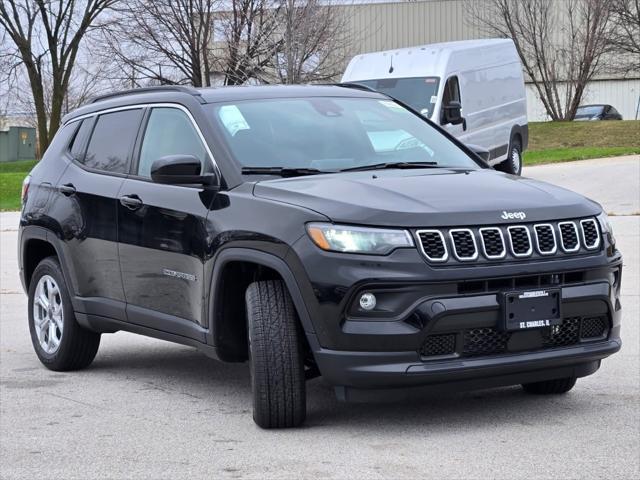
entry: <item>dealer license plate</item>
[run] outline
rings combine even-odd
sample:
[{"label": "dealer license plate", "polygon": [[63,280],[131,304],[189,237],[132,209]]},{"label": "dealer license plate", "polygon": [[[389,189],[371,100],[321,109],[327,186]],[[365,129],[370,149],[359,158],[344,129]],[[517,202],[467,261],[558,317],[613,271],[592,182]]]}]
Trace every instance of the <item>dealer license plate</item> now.
[{"label": "dealer license plate", "polygon": [[555,289],[546,289],[519,291],[507,292],[503,294],[503,324],[504,330],[511,331],[524,330],[547,327],[562,323],[562,319],[560,310],[561,304],[561,294],[560,289]]}]

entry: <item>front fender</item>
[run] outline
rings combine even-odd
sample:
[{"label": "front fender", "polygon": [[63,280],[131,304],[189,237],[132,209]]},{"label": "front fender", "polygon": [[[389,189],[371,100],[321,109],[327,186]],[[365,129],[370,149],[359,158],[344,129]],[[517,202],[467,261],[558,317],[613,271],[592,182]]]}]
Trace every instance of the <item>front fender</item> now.
[{"label": "front fender", "polygon": [[237,261],[253,263],[267,267],[277,272],[285,283],[291,296],[303,329],[308,336],[315,338],[314,329],[309,312],[306,306],[302,292],[302,288],[292,271],[291,267],[281,257],[262,251],[248,248],[230,247],[219,252],[215,258],[210,287],[209,318],[211,322],[207,338],[207,343],[216,346],[220,344],[218,336],[221,319],[217,312],[217,307],[221,302],[219,288],[224,267],[230,262]]}]

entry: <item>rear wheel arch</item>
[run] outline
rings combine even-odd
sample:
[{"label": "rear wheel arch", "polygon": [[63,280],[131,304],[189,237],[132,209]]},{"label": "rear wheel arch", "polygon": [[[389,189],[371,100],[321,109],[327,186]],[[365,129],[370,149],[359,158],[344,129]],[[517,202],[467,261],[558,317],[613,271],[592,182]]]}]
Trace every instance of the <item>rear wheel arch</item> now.
[{"label": "rear wheel arch", "polygon": [[28,290],[34,272],[39,263],[46,258],[51,256],[58,257],[58,253],[54,246],[45,239],[37,238],[29,238],[24,243],[22,254],[25,283],[25,288]]},{"label": "rear wheel arch", "polygon": [[245,296],[246,290],[251,283],[261,280],[282,280],[291,296],[303,332],[313,332],[312,324],[299,287],[292,272],[284,260],[272,254],[257,250],[240,248],[229,248],[220,253],[216,258],[211,279],[209,309],[210,328],[208,342],[215,346],[220,359],[226,361],[246,361],[248,354]]},{"label": "rear wheel arch", "polygon": [[25,291],[28,291],[34,270],[43,259],[52,256],[56,257],[62,271],[70,293],[72,302],[75,306],[74,298],[75,290],[75,280],[70,274],[64,253],[57,237],[49,230],[45,228],[37,226],[27,226],[22,229],[20,237],[20,250],[19,252]]},{"label": "rear wheel arch", "polygon": [[516,124],[511,128],[509,146],[509,150],[511,149],[514,140],[517,139],[519,142],[521,148],[521,152],[523,152],[527,149],[528,145],[528,124],[522,125]]}]

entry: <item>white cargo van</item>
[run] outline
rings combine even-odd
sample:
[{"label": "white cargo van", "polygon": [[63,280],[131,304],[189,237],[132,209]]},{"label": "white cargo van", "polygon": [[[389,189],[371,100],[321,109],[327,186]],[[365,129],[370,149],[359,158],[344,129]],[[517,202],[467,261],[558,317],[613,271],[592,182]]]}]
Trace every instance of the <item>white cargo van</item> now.
[{"label": "white cargo van", "polygon": [[464,143],[476,145],[489,151],[489,163],[500,170],[519,175],[522,169],[522,154],[528,143],[528,126],[526,114],[526,96],[521,63],[513,42],[508,39],[487,39],[434,44],[358,55],[351,60],[342,78],[342,82],[361,84],[387,94],[408,105],[441,126]]}]

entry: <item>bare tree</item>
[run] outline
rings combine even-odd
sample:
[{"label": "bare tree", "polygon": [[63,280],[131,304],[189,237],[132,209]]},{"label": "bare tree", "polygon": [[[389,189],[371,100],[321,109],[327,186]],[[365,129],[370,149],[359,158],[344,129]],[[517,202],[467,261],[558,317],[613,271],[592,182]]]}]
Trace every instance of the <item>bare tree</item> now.
[{"label": "bare tree", "polygon": [[343,68],[347,49],[350,43],[345,9],[324,0],[284,0],[280,10],[282,37],[281,45],[275,57],[275,71],[281,83],[306,83],[316,81],[327,81],[336,77]]},{"label": "bare tree", "polygon": [[264,81],[269,74],[269,69],[272,65],[274,56],[280,47],[281,39],[277,38],[279,27],[280,4],[269,0],[231,0],[228,8],[220,12],[216,21],[216,35],[220,37],[217,64],[218,70],[224,74],[224,85],[239,85],[252,81]]},{"label": "bare tree", "polygon": [[[25,68],[28,78],[38,125],[39,152],[44,152],[60,125],[64,101],[82,41],[89,31],[95,27],[99,16],[118,0],[1,0],[0,5],[0,37],[10,39],[10,45],[4,45],[2,56],[6,59],[12,59],[10,75],[16,75],[19,69]],[[46,96],[47,82],[50,82],[50,96]]]},{"label": "bare tree", "polygon": [[112,61],[114,73],[119,79],[128,79],[134,87],[141,81],[154,82],[162,84],[187,83],[198,87],[210,85],[211,67],[210,53],[212,37],[212,24],[219,0],[132,0],[120,4],[111,28],[104,30],[101,38],[103,59]]},{"label": "bare tree", "polygon": [[606,54],[610,50],[611,0],[469,0],[469,6],[473,18],[487,33],[513,39],[524,68],[530,80],[534,85],[547,113],[552,120],[572,120],[582,98],[587,83],[599,72]]},{"label": "bare tree", "polygon": [[615,28],[612,29],[611,42],[613,47],[617,53],[621,54],[623,61],[618,63],[617,67],[626,72],[640,72],[640,0],[612,0],[612,17]]}]

